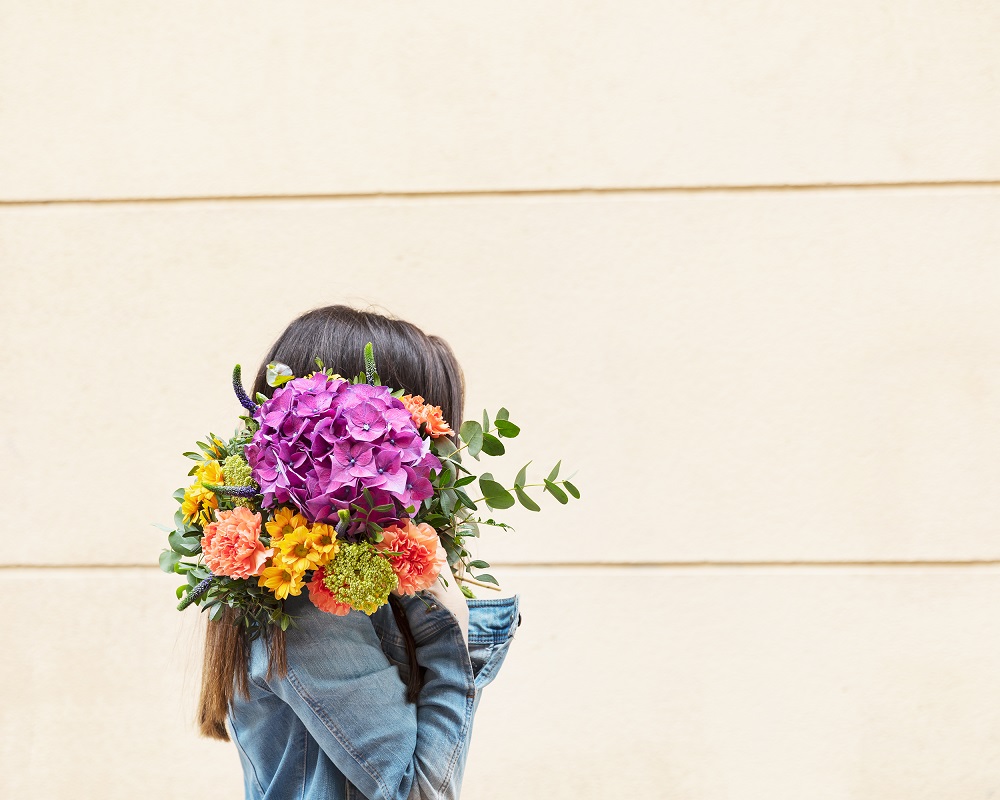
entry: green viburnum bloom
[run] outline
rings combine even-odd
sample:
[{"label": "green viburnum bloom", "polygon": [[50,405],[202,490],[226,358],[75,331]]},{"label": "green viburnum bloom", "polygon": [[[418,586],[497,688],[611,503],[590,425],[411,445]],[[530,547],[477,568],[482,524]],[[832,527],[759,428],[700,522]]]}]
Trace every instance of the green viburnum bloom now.
[{"label": "green viburnum bloom", "polygon": [[387,602],[389,594],[397,585],[397,578],[388,559],[382,555],[369,543],[362,542],[355,544],[342,544],[332,562],[325,567],[323,581],[338,600],[370,615]]},{"label": "green viburnum bloom", "polygon": [[[225,484],[229,486],[249,486],[254,484],[251,475],[251,469],[248,463],[242,456],[234,454],[228,457],[223,464],[223,472]],[[251,507],[251,503],[246,498],[232,498],[235,506]]]}]

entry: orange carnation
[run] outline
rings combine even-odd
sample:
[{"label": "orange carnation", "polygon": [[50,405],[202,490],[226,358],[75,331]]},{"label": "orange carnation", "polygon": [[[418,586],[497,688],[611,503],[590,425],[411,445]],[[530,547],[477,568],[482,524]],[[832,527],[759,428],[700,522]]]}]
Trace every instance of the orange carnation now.
[{"label": "orange carnation", "polygon": [[217,513],[217,520],[205,526],[201,544],[205,562],[214,574],[243,579],[260,574],[266,562],[273,554],[273,549],[264,547],[260,540],[261,516],[245,507],[238,507],[231,511],[221,511]]},{"label": "orange carnation", "polygon": [[392,525],[383,529],[383,539],[375,545],[378,550],[396,551],[399,555],[388,555],[399,584],[393,591],[399,595],[408,595],[431,587],[443,568],[447,563],[447,552],[441,542],[435,529],[426,523],[415,524],[409,519],[403,519],[399,526]]},{"label": "orange carnation", "polygon": [[448,435],[454,432],[443,418],[442,409],[438,406],[427,404],[422,396],[405,394],[400,398],[410,413],[412,419],[418,430],[421,430],[421,426],[426,426],[426,433],[432,438]]}]

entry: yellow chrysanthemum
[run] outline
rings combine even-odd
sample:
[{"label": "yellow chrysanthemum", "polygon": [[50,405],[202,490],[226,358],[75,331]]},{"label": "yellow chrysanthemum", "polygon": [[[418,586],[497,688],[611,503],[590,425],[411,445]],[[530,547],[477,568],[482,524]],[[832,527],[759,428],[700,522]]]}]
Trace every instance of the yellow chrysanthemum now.
[{"label": "yellow chrysanthemum", "polygon": [[203,483],[219,485],[224,481],[221,465],[216,461],[206,461],[195,471],[195,482],[186,489],[181,506],[185,522],[189,523],[196,522],[205,525],[211,521],[212,513],[218,506],[218,500],[215,494],[206,488]]},{"label": "yellow chrysanthemum", "polygon": [[274,544],[285,535],[293,532],[296,528],[307,526],[307,520],[293,509],[286,507],[281,507],[276,511],[273,519],[265,524],[266,529],[271,538],[272,543]]},{"label": "yellow chrysanthemum", "polygon": [[321,556],[317,566],[323,566],[333,559],[340,547],[334,527],[324,523],[318,523],[312,526],[309,537],[309,541],[313,550]]},{"label": "yellow chrysanthemum", "polygon": [[224,474],[222,465],[218,461],[213,460],[204,462],[195,473],[195,480],[203,484],[209,484],[220,485],[224,483]]},{"label": "yellow chrysanthemum", "polygon": [[211,522],[212,513],[218,506],[217,497],[211,492],[207,490],[198,482],[188,487],[185,491],[181,507],[185,523],[196,523],[205,525]]},{"label": "yellow chrysanthemum", "polygon": [[276,598],[280,600],[286,599],[290,594],[297,596],[301,593],[304,583],[303,577],[304,573],[289,569],[286,565],[277,563],[264,569],[258,579],[258,584],[272,591]]},{"label": "yellow chrysanthemum", "polygon": [[272,545],[277,549],[274,557],[275,563],[280,562],[292,570],[301,572],[317,568],[323,558],[323,554],[314,549],[309,529],[304,526],[299,526],[276,541],[272,541]]}]

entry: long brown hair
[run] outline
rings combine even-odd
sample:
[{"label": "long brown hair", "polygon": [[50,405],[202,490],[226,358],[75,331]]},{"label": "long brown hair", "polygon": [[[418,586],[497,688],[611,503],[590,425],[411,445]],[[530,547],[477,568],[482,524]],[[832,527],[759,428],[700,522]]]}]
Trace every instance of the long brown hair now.
[{"label": "long brown hair", "polygon": [[[289,366],[293,374],[302,376],[316,369],[315,358],[346,378],[364,371],[363,347],[372,341],[380,378],[385,385],[423,396],[428,403],[442,407],[443,416],[455,431],[461,426],[465,392],[464,375],[450,347],[441,337],[429,336],[412,323],[371,311],[357,310],[340,304],[310,310],[293,321],[278,338],[259,366],[251,393],[270,396],[273,390],[266,382],[266,364],[276,360]],[[198,716],[202,735],[227,741],[226,717],[236,691],[249,697],[248,657],[250,645],[244,625],[238,624],[232,609],[227,608],[219,618],[207,625]],[[407,699],[414,703],[423,683],[416,657],[415,646],[407,620],[397,599],[390,594],[391,607],[406,644],[410,668]],[[273,627],[265,636],[268,655],[268,677],[284,676],[287,669],[284,633]]]}]

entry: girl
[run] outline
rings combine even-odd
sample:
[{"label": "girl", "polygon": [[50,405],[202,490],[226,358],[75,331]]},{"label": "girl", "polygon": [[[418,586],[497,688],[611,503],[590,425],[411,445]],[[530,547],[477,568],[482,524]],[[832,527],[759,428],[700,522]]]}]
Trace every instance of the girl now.
[{"label": "girl", "polygon": [[[319,610],[304,593],[287,599],[285,608],[296,620],[285,634],[276,628],[250,642],[243,626],[233,624],[232,609],[208,624],[199,712],[202,735],[236,742],[243,768],[246,798],[368,798],[386,800],[459,797],[473,721],[483,690],[502,664],[519,621],[518,596],[485,600],[466,600],[449,569],[426,597],[390,595],[390,601],[370,617],[355,609],[342,617]],[[363,372],[362,348],[372,341],[383,383],[438,404],[453,430],[460,428],[464,401],[464,376],[449,345],[437,336],[428,336],[411,323],[338,305],[312,310],[293,321],[278,339],[258,370],[252,394],[273,392],[266,382],[266,365],[274,360],[288,365],[296,376],[311,372],[317,358],[343,376]]]}]

